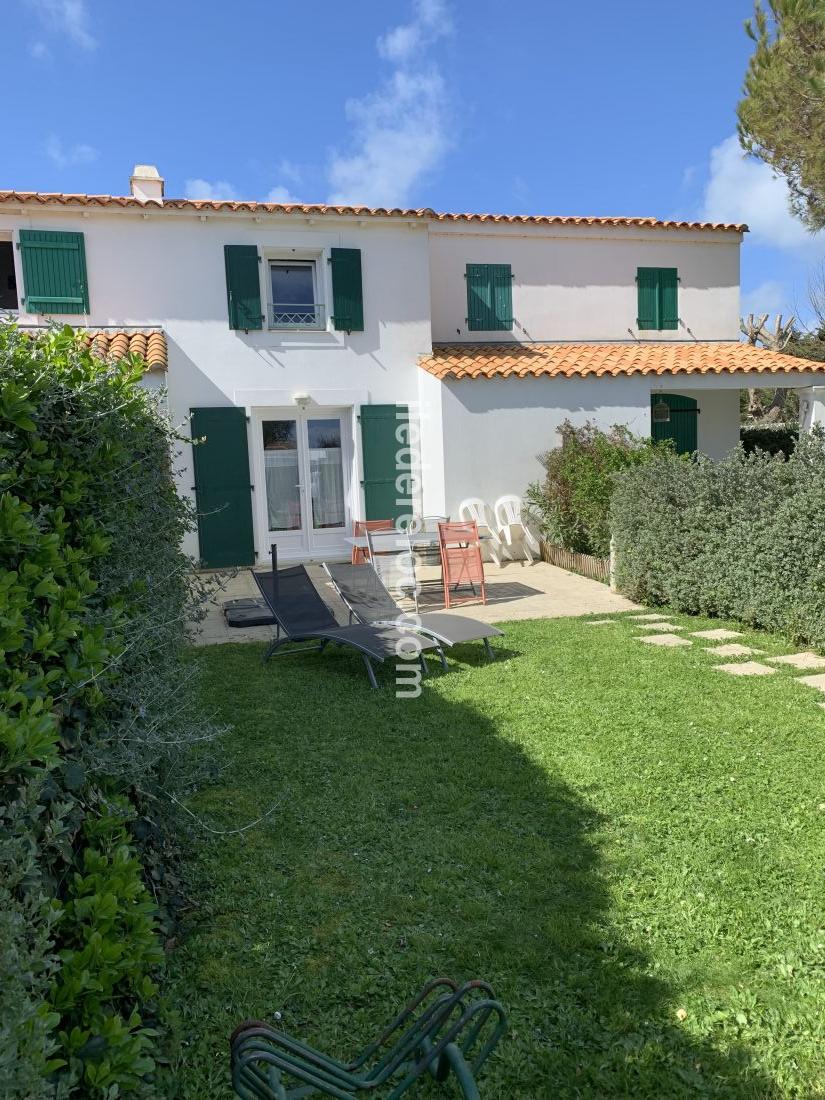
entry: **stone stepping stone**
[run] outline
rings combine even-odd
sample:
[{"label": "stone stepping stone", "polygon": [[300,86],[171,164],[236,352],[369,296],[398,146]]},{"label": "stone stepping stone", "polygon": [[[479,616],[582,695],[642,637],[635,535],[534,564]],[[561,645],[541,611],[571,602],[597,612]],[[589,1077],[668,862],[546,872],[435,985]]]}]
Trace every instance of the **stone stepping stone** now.
[{"label": "stone stepping stone", "polygon": [[664,647],[687,646],[692,644],[689,640],[672,633],[663,633],[647,636],[638,636],[636,640],[645,643]]},{"label": "stone stepping stone", "polygon": [[743,633],[722,628],[706,630],[705,631],[692,632],[692,636],[699,638],[715,641],[721,641],[741,637]]},{"label": "stone stepping stone", "polygon": [[742,676],[762,676],[776,673],[776,669],[770,666],[753,661],[738,663],[731,663],[715,666],[716,670],[722,671],[731,675]]},{"label": "stone stepping stone", "polygon": [[616,620],[608,619],[599,619],[597,620],[590,620],[586,621],[585,625],[598,626],[611,624],[615,624]]},{"label": "stone stepping stone", "polygon": [[806,651],[793,654],[778,656],[767,658],[771,663],[788,665],[798,669],[818,669],[825,668],[825,657],[810,651]]},{"label": "stone stepping stone", "polygon": [[625,617],[629,620],[633,620],[642,621],[646,620],[653,621],[658,621],[662,619],[662,614],[650,614],[646,613],[644,614],[632,614]]},{"label": "stone stepping stone", "polygon": [[641,629],[646,630],[651,630],[657,632],[668,632],[683,631],[685,627],[664,621],[660,622],[642,623],[635,624]]},{"label": "stone stepping stone", "polygon": [[722,657],[747,656],[760,654],[764,652],[745,645],[734,643],[711,647],[706,647],[706,652]]},{"label": "stone stepping stone", "polygon": [[808,676],[798,677],[796,682],[815,688],[821,691],[825,691],[825,674],[822,673]]}]

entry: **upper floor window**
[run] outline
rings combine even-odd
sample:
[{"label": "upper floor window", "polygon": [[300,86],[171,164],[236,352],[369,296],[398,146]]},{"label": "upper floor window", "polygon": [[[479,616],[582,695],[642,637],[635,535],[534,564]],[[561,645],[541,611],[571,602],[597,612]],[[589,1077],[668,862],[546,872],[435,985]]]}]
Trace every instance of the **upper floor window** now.
[{"label": "upper floor window", "polygon": [[512,296],[512,273],[510,264],[467,264],[465,274],[467,294],[467,316],[466,320],[469,331],[488,331],[511,330],[513,323]]},{"label": "upper floor window", "polygon": [[18,310],[18,300],[14,261],[13,245],[11,241],[0,241],[0,309],[7,310]]},{"label": "upper floor window", "polygon": [[674,330],[678,328],[678,270],[674,268],[641,268],[637,269],[637,290],[638,300],[637,327],[641,330]]},{"label": "upper floor window", "polygon": [[314,260],[289,261],[271,260],[269,266],[270,301],[269,306],[269,328],[321,328],[325,326],[324,305],[320,298],[317,266]]},{"label": "upper floor window", "polygon": [[[228,316],[230,329],[247,332],[263,329],[265,321],[270,329],[325,329],[327,324],[323,288],[331,281],[332,307],[330,317],[333,329],[349,333],[364,331],[364,311],[361,258],[361,251],[355,248],[335,247],[330,249],[328,259],[330,275],[328,280],[322,254],[307,252],[289,259],[274,256],[262,257],[257,246],[226,244],[224,248]],[[264,313],[264,296],[267,300]]]}]

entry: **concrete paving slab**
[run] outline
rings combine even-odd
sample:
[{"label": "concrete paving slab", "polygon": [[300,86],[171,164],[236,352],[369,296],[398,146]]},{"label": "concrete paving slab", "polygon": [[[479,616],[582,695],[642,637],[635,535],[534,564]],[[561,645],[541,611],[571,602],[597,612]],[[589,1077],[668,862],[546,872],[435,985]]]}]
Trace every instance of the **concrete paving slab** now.
[{"label": "concrete paving slab", "polygon": [[767,658],[772,663],[786,665],[799,669],[814,669],[825,668],[825,657],[810,651],[805,651],[798,653]]},{"label": "concrete paving slab", "polygon": [[665,621],[663,622],[655,621],[657,622],[640,622],[635,624],[639,629],[648,630],[661,633],[668,632],[675,632],[685,630],[684,626],[673,624]]},{"label": "concrete paving slab", "polygon": [[635,614],[624,616],[626,618],[630,620],[645,621],[643,620],[657,621],[662,618],[662,614],[643,613],[645,614]]},{"label": "concrete paving slab", "polygon": [[649,644],[666,647],[684,646],[688,646],[692,644],[689,640],[672,633],[664,633],[648,636],[639,636],[636,640]]},{"label": "concrete paving slab", "polygon": [[[485,606],[480,600],[459,603],[445,613],[471,616],[484,622],[495,623],[516,620],[611,614],[639,609],[639,605],[612,591],[607,585],[567,571],[545,562],[528,563],[517,561],[498,566],[485,562],[485,577],[488,601]],[[206,620],[193,626],[194,645],[202,645],[270,640],[273,629],[265,626],[242,629],[227,627],[220,605],[227,600],[259,595],[249,569],[244,569],[225,582],[208,606]],[[306,566],[313,581],[341,625],[348,625],[348,614],[320,564],[311,563]],[[419,598],[420,611],[443,610],[443,590],[440,585],[426,583],[440,578],[440,568],[424,567],[417,572],[424,586]]]},{"label": "concrete paving slab", "polygon": [[825,692],[825,674],[814,674],[816,675],[805,676],[796,678],[796,682],[806,685],[819,690]]},{"label": "concrete paving slab", "polygon": [[747,656],[761,654],[763,651],[744,645],[736,643],[731,643],[723,645],[710,647],[706,647],[705,651],[712,655],[722,657]]},{"label": "concrete paving slab", "polygon": [[692,636],[708,640],[721,641],[741,637],[743,633],[722,628],[692,632]]},{"label": "concrete paving slab", "polygon": [[762,676],[776,673],[776,669],[770,666],[753,661],[748,662],[723,664],[714,666],[716,670],[737,676]]}]

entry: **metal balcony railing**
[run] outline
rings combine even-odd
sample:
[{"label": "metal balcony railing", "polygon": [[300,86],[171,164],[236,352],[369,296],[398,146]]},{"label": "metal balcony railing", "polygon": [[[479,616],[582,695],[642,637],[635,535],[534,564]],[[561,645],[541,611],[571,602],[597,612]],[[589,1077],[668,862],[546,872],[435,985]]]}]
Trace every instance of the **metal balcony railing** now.
[{"label": "metal balcony railing", "polygon": [[269,310],[269,328],[274,329],[296,329],[307,328],[314,329],[323,328],[325,323],[323,303],[270,303]]}]

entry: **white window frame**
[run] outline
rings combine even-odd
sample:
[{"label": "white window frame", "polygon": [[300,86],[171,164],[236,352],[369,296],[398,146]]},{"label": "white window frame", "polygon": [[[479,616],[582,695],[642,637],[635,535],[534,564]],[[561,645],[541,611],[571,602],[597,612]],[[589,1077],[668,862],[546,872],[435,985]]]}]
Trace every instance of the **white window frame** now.
[{"label": "white window frame", "polygon": [[[323,291],[325,282],[322,276],[322,256],[317,253],[311,254],[296,254],[291,255],[277,254],[269,254],[265,256],[266,274],[267,328],[274,331],[325,331],[329,325]],[[313,283],[313,303],[316,314],[316,322],[275,322],[271,272],[273,266],[311,267]]]}]

